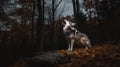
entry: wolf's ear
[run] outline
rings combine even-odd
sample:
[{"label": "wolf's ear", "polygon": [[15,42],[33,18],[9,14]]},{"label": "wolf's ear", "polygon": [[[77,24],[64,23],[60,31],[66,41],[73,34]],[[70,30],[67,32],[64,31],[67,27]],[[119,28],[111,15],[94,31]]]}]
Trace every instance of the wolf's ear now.
[{"label": "wolf's ear", "polygon": [[75,26],[77,24],[75,23],[71,23],[71,26]]}]

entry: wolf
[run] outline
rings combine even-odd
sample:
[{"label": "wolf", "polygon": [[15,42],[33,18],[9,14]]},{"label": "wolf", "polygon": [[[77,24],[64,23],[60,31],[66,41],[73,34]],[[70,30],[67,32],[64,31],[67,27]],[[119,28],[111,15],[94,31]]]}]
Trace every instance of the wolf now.
[{"label": "wolf", "polygon": [[62,23],[63,27],[63,31],[68,42],[68,47],[67,51],[72,51],[73,49],[74,44],[82,44],[85,48],[86,51],[87,49],[92,47],[90,41],[90,40],[86,34],[82,33],[75,28],[75,23],[72,22],[66,19],[64,19],[64,21]]}]

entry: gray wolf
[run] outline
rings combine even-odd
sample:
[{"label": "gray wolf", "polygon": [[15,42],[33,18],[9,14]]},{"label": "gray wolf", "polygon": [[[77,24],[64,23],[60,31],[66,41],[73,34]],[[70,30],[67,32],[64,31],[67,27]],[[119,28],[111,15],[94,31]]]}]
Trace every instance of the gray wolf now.
[{"label": "gray wolf", "polygon": [[67,51],[72,51],[73,49],[74,44],[82,44],[85,48],[86,51],[87,49],[92,47],[90,41],[90,40],[86,34],[82,33],[75,28],[75,23],[72,22],[66,19],[65,18],[63,23],[62,21],[63,29],[63,31],[68,42],[68,47]]}]

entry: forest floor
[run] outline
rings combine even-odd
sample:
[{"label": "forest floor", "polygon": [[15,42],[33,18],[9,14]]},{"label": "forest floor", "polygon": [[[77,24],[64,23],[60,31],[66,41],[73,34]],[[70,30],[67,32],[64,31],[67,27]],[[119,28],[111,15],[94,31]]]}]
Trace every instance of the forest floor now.
[{"label": "forest floor", "polygon": [[[13,65],[9,67],[39,67],[41,66],[41,61],[43,66],[44,65],[46,65],[42,67],[120,67],[120,44],[118,43],[103,43],[105,44],[100,44],[93,46],[93,48],[87,50],[77,49],[77,48],[73,50],[75,51],[71,52],[67,52],[66,50],[58,50],[54,51],[41,54],[39,56],[35,56],[34,59],[34,60],[33,59],[28,61],[24,60],[25,59],[20,60]],[[47,60],[48,62],[42,62],[44,61],[44,59],[48,59],[48,58],[51,60]],[[43,56],[45,55],[46,56],[48,57],[44,57]],[[42,57],[43,57],[43,58],[42,61],[41,60]],[[37,61],[37,62],[34,62],[33,61]],[[49,58],[51,57],[52,59]],[[39,60],[40,60],[39,62],[38,60]],[[54,61],[55,59],[55,63]],[[33,62],[31,62],[30,61],[31,61]]]},{"label": "forest floor", "polygon": [[73,51],[76,56],[75,58],[71,58],[69,63],[64,64],[60,64],[60,67],[119,67],[120,65],[120,43],[119,45],[115,45],[105,44],[106,45],[99,44],[101,45],[94,46],[92,49],[85,51],[77,49],[76,49]]}]

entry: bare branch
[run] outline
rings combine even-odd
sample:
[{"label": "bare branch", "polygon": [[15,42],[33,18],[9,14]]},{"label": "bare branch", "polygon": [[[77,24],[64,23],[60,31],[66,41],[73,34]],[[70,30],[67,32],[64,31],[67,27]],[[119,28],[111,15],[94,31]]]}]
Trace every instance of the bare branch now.
[{"label": "bare branch", "polygon": [[63,0],[60,0],[53,11],[55,12]]}]

